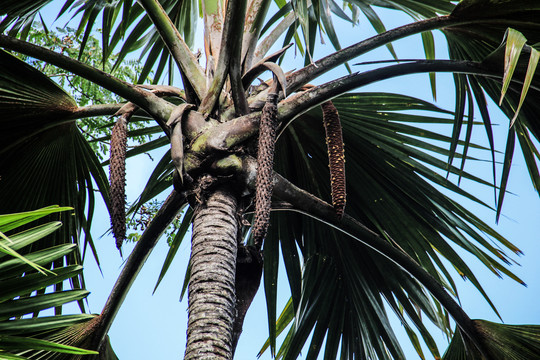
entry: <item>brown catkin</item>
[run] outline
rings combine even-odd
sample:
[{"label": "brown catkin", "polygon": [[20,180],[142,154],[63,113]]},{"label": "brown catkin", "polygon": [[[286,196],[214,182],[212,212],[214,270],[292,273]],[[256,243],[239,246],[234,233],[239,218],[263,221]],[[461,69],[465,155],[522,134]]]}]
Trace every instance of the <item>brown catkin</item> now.
[{"label": "brown catkin", "polygon": [[125,169],[127,141],[127,119],[125,115],[121,115],[117,121],[112,130],[110,150],[110,157],[109,176],[110,184],[111,220],[113,233],[116,240],[116,247],[120,249],[125,238],[126,234],[126,217],[125,208],[126,204],[125,191]]},{"label": "brown catkin", "polygon": [[321,105],[323,116],[323,122],[326,134],[326,140],[328,152],[330,173],[331,187],[332,204],[339,219],[343,217],[346,200],[346,189],[345,166],[344,146],[343,142],[342,129],[338,112],[336,108],[330,100]]},{"label": "brown catkin", "polygon": [[258,160],[258,167],[256,181],[255,216],[252,232],[255,245],[260,249],[262,242],[266,235],[268,228],[270,216],[272,191],[273,191],[273,165],[277,124],[277,103],[278,95],[275,93],[269,93],[265,104],[262,111],[259,132],[257,162]]}]

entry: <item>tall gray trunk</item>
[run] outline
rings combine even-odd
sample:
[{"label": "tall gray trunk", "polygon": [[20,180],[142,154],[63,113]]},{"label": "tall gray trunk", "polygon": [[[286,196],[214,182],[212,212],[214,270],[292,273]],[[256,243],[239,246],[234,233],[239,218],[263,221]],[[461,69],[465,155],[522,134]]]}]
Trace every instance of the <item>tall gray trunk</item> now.
[{"label": "tall gray trunk", "polygon": [[235,315],[235,280],[237,249],[237,201],[233,193],[222,188],[212,193],[204,204],[197,210],[193,223],[191,266],[191,275],[188,298],[189,306],[189,313],[185,359],[232,359],[232,332]]}]

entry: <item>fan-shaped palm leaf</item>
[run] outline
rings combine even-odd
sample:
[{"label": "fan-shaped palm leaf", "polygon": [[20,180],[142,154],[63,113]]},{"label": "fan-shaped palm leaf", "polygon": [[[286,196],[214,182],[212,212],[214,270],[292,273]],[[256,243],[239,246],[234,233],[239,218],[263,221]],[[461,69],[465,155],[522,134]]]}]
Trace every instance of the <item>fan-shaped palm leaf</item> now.
[{"label": "fan-shaped palm leaf", "polygon": [[[55,204],[74,207],[75,217],[64,213],[55,216],[66,225],[47,240],[49,244],[78,243],[79,234],[81,229],[85,231],[87,243],[91,243],[90,228],[94,205],[94,180],[106,202],[108,202],[108,187],[105,175],[96,156],[80,132],[75,121],[68,117],[78,109],[75,102],[59,87],[45,76],[22,61],[1,50],[0,55],[0,108],[3,114],[0,124],[4,141],[1,151],[0,170],[2,178],[0,185],[0,212],[4,213],[22,211]],[[66,256],[68,264],[81,264],[81,257],[77,250]],[[80,280],[74,280],[75,289],[81,287]],[[34,250],[44,246],[42,243],[35,243]]]},{"label": "fan-shaped palm leaf", "polygon": [[[501,98],[500,109],[511,119],[515,118],[515,125],[509,130],[498,204],[497,217],[500,217],[516,136],[524,154],[531,179],[537,190],[540,184],[540,175],[536,163],[538,156],[531,137],[538,139],[540,135],[540,129],[536,120],[540,108],[538,102],[533,100],[538,97],[540,88],[539,77],[530,75],[529,56],[519,56],[519,54],[527,55],[534,54],[535,50],[527,45],[521,50],[513,39],[501,42],[509,26],[514,27],[524,34],[529,43],[534,44],[540,41],[540,26],[534,20],[540,16],[540,6],[536,1],[521,0],[510,2],[477,0],[479,1],[464,1],[452,12],[453,16],[469,19],[486,20],[485,24],[463,25],[448,28],[444,30],[448,43],[450,58],[455,59],[470,59],[482,61],[484,65],[496,70],[502,75],[504,71],[504,59],[507,43],[517,50],[513,58],[514,66],[508,65],[507,69],[513,69],[513,76],[505,76],[506,79],[527,79],[529,85],[527,97],[529,101],[522,102],[523,87],[515,82],[511,85],[506,81],[504,87],[501,81],[484,77],[468,76],[468,81],[477,99],[483,97],[480,86],[497,104]],[[476,101],[480,108],[488,136],[492,138],[491,127],[485,101]],[[454,137],[454,142],[460,134],[458,129]],[[457,97],[464,97],[464,93],[460,90]],[[494,18],[501,20],[496,22],[488,22]],[[503,89],[509,87],[508,92]]]},{"label": "fan-shaped palm leaf", "polygon": [[[2,240],[2,246],[8,246],[13,249],[26,249],[26,261],[8,256],[0,255],[0,322],[0,357],[7,358],[6,352],[21,355],[20,359],[25,359],[33,352],[41,353],[48,358],[54,358],[60,354],[95,354],[95,352],[74,347],[74,342],[66,343],[61,336],[55,341],[49,340],[73,326],[80,326],[94,318],[94,315],[77,315],[37,317],[40,311],[56,308],[73,301],[80,301],[88,295],[88,290],[62,290],[59,286],[50,287],[78,275],[83,268],[78,265],[69,265],[55,268],[53,272],[42,273],[34,271],[28,261],[42,266],[63,258],[75,250],[75,244],[70,244],[48,247],[42,250],[30,250],[34,244],[58,229],[61,223],[57,222],[50,222],[36,226],[36,221],[52,214],[68,210],[69,208],[50,207],[23,213],[0,215],[0,232],[8,232],[10,241]],[[40,290],[50,289],[46,294]]]},{"label": "fan-shaped palm leaf", "polygon": [[[425,124],[452,124],[452,114],[420,100],[395,94],[355,93],[333,99],[343,125],[347,167],[349,203],[346,211],[405,251],[452,292],[457,291],[451,275],[440,256],[450,260],[461,275],[469,279],[490,302],[473,273],[452,246],[450,242],[470,252],[496,274],[504,273],[520,282],[506,267],[509,257],[486,240],[482,232],[497,240],[513,253],[519,250],[465,209],[439,192],[432,184],[439,185],[477,202],[482,203],[438,174],[447,168],[444,158],[450,151],[421,139],[434,139],[447,143],[451,143],[451,138],[425,130]],[[403,357],[387,318],[384,302],[401,318],[411,318],[410,328],[416,327],[434,355],[438,357],[438,350],[420,319],[420,313],[426,314],[438,326],[451,334],[446,313],[438,311],[439,305],[433,302],[418,283],[378,255],[327,230],[321,224],[289,215],[273,224],[269,240],[281,240],[285,263],[290,281],[296,320],[278,354],[286,358],[297,356],[308,337],[314,330],[308,359],[316,356],[326,335],[326,355],[333,357],[340,345],[344,356]],[[276,170],[301,187],[323,198],[330,198],[321,113],[315,109],[303,115],[283,131],[277,146]],[[450,171],[489,186],[488,182],[451,166]],[[398,113],[405,109],[432,112],[425,115]],[[295,249],[288,244],[293,237],[303,256],[298,256]],[[329,289],[327,297],[312,288],[314,283],[320,288]],[[275,323],[275,312],[269,314],[269,323]],[[267,255],[265,246],[265,261],[273,262]],[[340,306],[332,304],[340,298]],[[429,155],[425,149],[439,155]],[[362,329],[352,324],[364,324]],[[408,332],[414,342],[414,332]],[[270,299],[270,308],[276,303]],[[274,284],[274,279],[264,283]]]},{"label": "fan-shaped palm leaf", "polygon": [[[485,354],[491,359],[511,359],[520,360],[537,359],[540,352],[540,326],[536,325],[517,325],[499,324],[483,320],[474,320],[475,324],[484,338],[486,344],[489,344],[489,353]],[[485,359],[486,357],[482,355],[466,336],[458,329],[450,345],[442,358],[444,360],[468,360]]]},{"label": "fan-shaped palm leaf", "polygon": [[6,15],[0,23],[0,32],[3,32],[10,27],[10,35],[14,36],[19,33],[24,38],[27,34],[39,10],[44,6],[48,4],[51,0],[41,0],[35,1],[31,0],[27,1],[7,0],[9,1],[3,1],[0,5],[0,16]]},{"label": "fan-shaped palm leaf", "polygon": [[[365,251],[359,244],[351,243],[327,229],[323,230],[319,225],[311,220],[294,216],[288,223],[298,232],[304,234],[306,240],[301,249],[305,257],[301,290],[298,294],[293,292],[293,297],[299,297],[299,301],[296,305],[296,319],[278,353],[278,357],[293,358],[298,356],[310,334],[314,330],[307,358],[315,358],[325,345],[324,355],[328,358],[336,358],[338,349],[341,345],[341,355],[346,358],[362,355],[385,359],[404,357],[388,319],[385,306],[386,300],[392,310],[403,320],[399,308],[404,307],[427,340],[431,338],[418,317],[416,306],[422,309],[423,314],[435,322],[444,330],[444,324],[438,320],[435,308],[420,286],[414,281],[381,257]],[[393,279],[388,281],[377,275],[379,272]],[[324,292],[319,292],[320,287],[324,287]],[[437,353],[436,346],[432,352]],[[369,276],[365,275],[368,268]]]}]

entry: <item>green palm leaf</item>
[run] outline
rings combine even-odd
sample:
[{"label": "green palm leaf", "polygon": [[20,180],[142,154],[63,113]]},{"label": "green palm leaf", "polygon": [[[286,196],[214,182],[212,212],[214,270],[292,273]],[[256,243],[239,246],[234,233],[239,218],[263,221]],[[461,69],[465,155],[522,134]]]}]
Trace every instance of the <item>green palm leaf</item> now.
[{"label": "green palm leaf", "polygon": [[[332,100],[339,112],[344,131],[349,200],[346,211],[403,249],[452,292],[457,291],[454,282],[441,257],[450,260],[461,276],[470,280],[491,304],[475,275],[449,243],[454,243],[471,253],[496,274],[504,273],[517,281],[521,281],[506,268],[507,255],[487,241],[483,232],[513,253],[519,250],[469,212],[433,187],[435,183],[481,204],[482,202],[439,175],[448,169],[444,158],[450,151],[426,141],[431,138],[451,144],[453,138],[426,131],[421,124],[452,124],[452,114],[423,101],[402,95],[371,93],[356,93],[342,96]],[[418,283],[386,260],[309,220],[288,215],[272,226],[281,241],[284,255],[291,237],[295,239],[303,256],[284,256],[296,315],[295,323],[278,353],[285,358],[294,358],[302,349],[304,343],[313,330],[313,338],[308,358],[316,357],[326,336],[327,356],[332,357],[340,346],[344,357],[364,355],[382,358],[401,358],[402,354],[388,321],[383,303],[387,303],[398,317],[411,319],[407,323],[410,328],[416,328],[434,355],[438,357],[438,349],[419,317],[421,312],[447,333],[451,333],[445,312],[438,311],[439,305],[433,302]],[[322,198],[329,199],[327,160],[320,110],[313,109],[298,119],[283,132],[277,145],[276,170],[297,185]],[[448,170],[490,187],[489,182],[451,166]],[[431,112],[424,114],[400,114],[405,109]],[[312,283],[334,295],[329,297],[313,289]],[[418,341],[412,329],[409,334],[413,343]],[[269,313],[269,320],[276,322],[275,315]],[[471,145],[490,154],[489,149]],[[301,275],[293,269],[303,267]],[[438,156],[430,155],[425,150],[433,151]],[[364,324],[361,329],[351,324]],[[332,304],[339,297],[340,305]],[[427,164],[440,170],[428,169]],[[276,303],[269,301],[270,309]]]},{"label": "green palm leaf", "polygon": [[44,6],[48,4],[52,0],[26,0],[22,1],[14,0],[5,0],[0,5],[0,16],[7,15],[0,23],[0,32],[4,32],[6,29],[11,28],[10,35],[14,36],[19,32],[25,37],[39,10]]},{"label": "green palm leaf", "polygon": [[[163,155],[163,156],[155,167],[146,184],[140,196],[132,206],[129,211],[129,213],[136,212],[142,205],[151,200],[172,186],[173,176],[175,169],[171,159],[170,150]],[[156,141],[163,142],[167,142],[167,138],[160,138]]]},{"label": "green palm leaf", "polygon": [[[316,43],[315,39],[319,32],[325,32],[336,51],[341,48],[338,37],[335,32],[333,24],[329,15],[333,14],[354,24],[357,22],[355,14],[362,11],[375,30],[379,33],[385,31],[385,26],[379,17],[374,6],[403,11],[415,19],[424,19],[449,14],[456,7],[451,1],[443,0],[420,1],[414,0],[380,0],[375,2],[371,0],[350,0],[344,1],[353,16],[349,16],[333,0],[317,0],[310,3],[304,0],[290,2],[278,1],[277,3],[281,10],[274,15],[263,28],[263,34],[278,18],[286,16],[292,9],[297,19],[289,28],[283,44],[287,45],[293,37],[301,54],[305,55],[306,64],[312,61],[311,55],[314,51]],[[426,37],[423,42],[427,54],[432,54],[434,45]],[[392,55],[396,57],[392,44],[386,44]],[[302,31],[302,35],[298,35],[298,26]]]},{"label": "green palm leaf", "polygon": [[[23,213],[0,215],[0,232],[10,232],[10,241],[2,241],[14,249],[31,249],[26,251],[26,261],[6,256],[0,257],[0,357],[8,359],[18,355],[20,359],[32,358],[29,353],[41,353],[53,358],[59,354],[95,354],[95,352],[74,347],[74,343],[66,343],[61,341],[51,341],[51,338],[73,327],[79,327],[95,318],[93,315],[77,315],[37,317],[40,312],[47,309],[57,308],[67,303],[84,299],[90,292],[83,290],[62,290],[55,286],[45,294],[39,291],[74,277],[83,269],[79,265],[54,268],[54,272],[40,273],[33,270],[28,261],[42,265],[50,263],[63,258],[75,250],[75,244],[55,246],[36,251],[31,250],[32,246],[50,233],[42,230],[48,228],[54,231],[58,227],[56,221],[36,226],[38,219],[66,210],[66,208],[50,207]],[[22,231],[18,229],[33,226],[29,229]],[[33,317],[21,318],[25,315],[33,315]],[[14,354],[8,356],[7,352]]]},{"label": "green palm leaf", "polygon": [[[414,308],[420,306],[425,316],[439,324],[435,309],[419,285],[389,262],[378,255],[368,252],[356,243],[352,243],[308,219],[295,216],[296,222],[289,220],[289,224],[297,231],[303,231],[306,240],[303,245],[299,245],[305,257],[301,291],[297,295],[293,290],[293,296],[299,296],[299,303],[295,304],[296,317],[287,337],[278,352],[278,358],[296,358],[313,330],[313,335],[307,359],[316,358],[324,345],[325,358],[336,358],[337,350],[341,346],[343,358],[351,358],[360,354],[368,354],[373,357],[387,359],[404,357],[390,325],[384,304],[388,302],[395,313],[401,315],[400,310],[401,302],[415,323],[419,324],[420,331],[430,340],[429,334],[419,319]],[[280,331],[294,319],[285,313],[293,311],[288,306],[278,322],[276,331]],[[383,275],[393,280],[387,280],[377,275],[380,271]],[[432,352],[437,353],[435,346]],[[385,351],[389,348],[390,354]]]},{"label": "green palm leaf", "polygon": [[[517,137],[525,158],[531,179],[537,190],[540,185],[540,175],[536,163],[539,157],[530,137],[538,139],[540,135],[540,128],[536,120],[540,105],[535,99],[539,96],[540,86],[538,77],[532,77],[531,70],[536,62],[536,49],[525,44],[522,35],[520,43],[516,41],[519,37],[517,32],[513,31],[510,40],[505,37],[508,25],[518,29],[525,37],[529,43],[534,44],[540,42],[540,26],[534,20],[540,16],[540,6],[537,1],[525,0],[517,0],[513,2],[477,0],[461,2],[452,13],[453,16],[469,19],[487,20],[485,23],[455,26],[444,30],[448,43],[450,59],[470,59],[478,61],[500,73],[502,78],[505,73],[504,81],[483,77],[467,76],[477,100],[483,97],[480,87],[497,104],[501,98],[500,108],[519,129],[517,133],[513,127],[509,130],[497,208],[497,219],[500,216],[511,164],[515,141]],[[489,138],[492,139],[491,124],[488,117],[487,103],[481,99],[478,103]],[[510,78],[520,81],[525,78],[526,88],[516,82],[510,83]],[[505,50],[509,48],[507,60],[505,62]],[[493,18],[497,18],[498,22],[489,22]],[[527,92],[527,97],[522,96]],[[508,91],[504,90],[508,85]]]},{"label": "green palm leaf", "polygon": [[[517,325],[499,324],[483,320],[474,320],[475,324],[484,338],[485,343],[488,347],[489,354],[485,354],[490,359],[503,360],[501,359],[527,360],[538,359],[540,352],[540,326],[536,325]],[[450,345],[443,357],[443,360],[481,360],[487,358],[481,355],[470,339],[462,335],[461,331],[458,329],[455,334]]]},{"label": "green palm leaf", "polygon": [[[85,38],[89,35],[93,28],[98,15],[102,14],[104,61],[111,55],[113,50],[123,41],[115,67],[123,61],[127,55],[135,51],[142,50],[140,57],[146,57],[142,71],[139,77],[139,82],[144,81],[154,67],[155,75],[153,82],[156,83],[160,80],[167,62],[171,60],[170,55],[153,24],[140,6],[134,6],[132,1],[121,0],[104,6],[100,1],[88,2],[75,9],[73,6],[71,10],[83,12],[83,17],[79,25],[78,33],[84,30]],[[195,31],[198,18],[198,12],[197,1],[191,0],[187,2],[165,0],[160,3],[190,48],[193,44]],[[120,8],[122,11],[121,21],[116,21],[119,17]],[[81,46],[81,54],[84,47],[84,42]],[[161,61],[156,65],[158,57]]]},{"label": "green palm leaf", "polygon": [[[72,0],[66,0],[58,16],[70,12],[74,15],[81,14],[81,19],[78,25],[76,36],[83,34],[79,55],[83,54],[89,36],[95,29],[98,19],[101,20],[103,48],[103,63],[112,55],[114,49],[122,42],[122,46],[117,59],[115,67],[121,64],[128,54],[142,49],[141,58],[147,56],[139,81],[144,81],[156,63],[158,58],[162,59],[155,70],[154,83],[158,82],[162,77],[167,61],[171,59],[168,50],[164,45],[151,21],[140,6],[134,4],[133,0],[107,1],[87,1],[83,3]],[[9,35],[25,38],[25,33],[32,24],[37,13],[43,6],[50,2],[50,0],[43,0],[37,2],[31,1],[19,2],[7,1],[0,4],[0,15],[6,14],[8,15],[0,25],[0,31],[9,29]],[[196,26],[198,19],[198,1],[192,0],[185,2],[181,2],[170,0],[162,0],[161,4],[189,46],[193,45]]]},{"label": "green palm leaf", "polygon": [[0,15],[5,15],[7,14],[12,17],[23,16],[34,12],[38,10],[51,1],[52,0],[44,0],[34,1],[30,0],[24,1],[11,0],[3,1],[0,7]]},{"label": "green palm leaf", "polygon": [[[0,169],[2,176],[2,183],[0,189],[0,213],[19,212],[56,204],[73,207],[75,216],[63,213],[48,218],[63,221],[64,227],[47,239],[48,244],[78,243],[80,229],[84,230],[87,242],[91,243],[90,229],[94,203],[94,181],[106,202],[108,202],[108,186],[106,177],[94,152],[83,137],[75,121],[70,119],[70,115],[77,109],[75,102],[56,84],[38,71],[8,53],[0,51],[0,110],[4,115],[0,121],[0,126],[4,145],[0,152]],[[80,264],[82,260],[79,251],[74,251],[65,257],[68,264]],[[82,278],[74,280],[74,287],[80,289]],[[34,245],[34,249],[47,247],[42,241]],[[89,218],[85,213],[88,209]]]}]

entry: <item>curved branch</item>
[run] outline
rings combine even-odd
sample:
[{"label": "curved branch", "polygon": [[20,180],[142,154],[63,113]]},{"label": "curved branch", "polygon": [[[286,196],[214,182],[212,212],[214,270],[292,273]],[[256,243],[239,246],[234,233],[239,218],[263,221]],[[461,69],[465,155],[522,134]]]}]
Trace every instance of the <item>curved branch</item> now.
[{"label": "curved branch", "polygon": [[[438,281],[405,252],[393,246],[387,241],[358,221],[345,213],[341,221],[338,220],[333,207],[315,196],[297,187],[278,174],[274,172],[274,195],[280,199],[289,203],[302,212],[326,223],[357,240],[384,256],[422,283],[452,316],[456,323],[473,342],[482,354],[488,354],[486,347],[482,342],[482,337],[474,323],[464,311]],[[257,162],[254,158],[246,157],[243,163],[243,177],[249,188],[255,189],[255,181],[257,169]]]},{"label": "curved branch", "polygon": [[322,74],[352,59],[378,47],[385,45],[393,41],[415,34],[444,27],[463,23],[463,20],[458,19],[447,16],[441,16],[405,25],[382,33],[352,45],[327,56],[289,75],[287,88],[290,89],[291,93],[303,85],[308,83]]},{"label": "curved branch", "polygon": [[[492,70],[477,62],[444,60],[424,60],[394,65],[360,73],[355,73],[313,88],[298,95],[290,98],[279,104],[278,111],[278,122],[289,122],[299,115],[320,104],[353,89],[358,88],[379,81],[398,76],[426,72],[445,72],[468,73],[485,76],[502,77],[502,71]],[[249,138],[258,132],[261,112],[254,112],[249,114],[215,126],[193,141],[191,151],[197,153],[199,158],[204,158],[205,154],[212,150],[225,151]]]},{"label": "curved branch", "polygon": [[[265,63],[269,62],[276,63],[280,57],[282,57],[287,50],[294,44],[292,42],[281,49],[274,53],[257,62],[253,67],[246,71],[242,77],[243,87],[246,88],[251,85],[254,80],[265,71],[269,70]],[[286,88],[286,84],[281,84],[282,89]]]},{"label": "curved branch", "polygon": [[152,93],[141,89],[124,81],[120,80],[109,74],[91,66],[40,46],[4,35],[0,35],[0,46],[35,58],[46,62],[71,72],[87,79],[101,86],[134,103],[151,114],[164,130],[168,133],[166,129],[165,124],[175,106]]},{"label": "curved branch", "polygon": [[100,104],[90,105],[78,108],[73,112],[69,115],[69,119],[79,119],[98,116],[112,116],[126,104],[124,103],[119,103],[115,104]]},{"label": "curved branch", "polygon": [[412,62],[397,64],[368,71],[354,73],[312,88],[296,96],[283,101],[280,106],[278,118],[282,121],[288,121],[313,107],[351,90],[376,82],[389,79],[394,77],[418,73],[433,72],[448,72],[495,77],[502,77],[502,72],[491,69],[478,62],[468,61],[444,60],[421,60]]},{"label": "curved branch", "polygon": [[[408,75],[417,73],[442,72],[448,72],[495,78],[502,78],[503,73],[502,69],[498,69],[487,64],[471,61],[441,60],[420,60],[412,62],[398,64],[360,73],[360,72],[349,75],[310,89],[299,95],[288,99],[282,102],[279,110],[278,119],[283,122],[289,121],[311,108],[346,92],[375,82],[384,80],[399,76]],[[511,79],[515,83],[523,83],[518,79]],[[531,86],[532,88],[540,90],[538,87]]]},{"label": "curved branch", "polygon": [[[367,52],[396,40],[427,31],[449,27],[468,24],[503,24],[510,27],[508,20],[494,18],[490,19],[482,18],[465,18],[458,16],[447,15],[424,20],[398,27],[379,34],[338,51],[312,63],[305,67],[289,75],[287,88],[290,89],[291,93],[319,76],[340,65]],[[515,19],[513,27],[516,23],[521,21]]]},{"label": "curved branch", "polygon": [[139,0],[139,1],[156,27],[163,41],[166,45],[179,68],[183,71],[200,100],[206,95],[206,81],[202,70],[199,66],[197,60],[185,42],[167,14],[158,1],[154,0]]},{"label": "curved branch", "polygon": [[135,279],[160,237],[186,202],[186,198],[183,193],[179,193],[173,190],[150,223],[142,235],[140,239],[130,255],[109,296],[100,316],[100,324],[94,335],[99,348],[103,343],[115,317],[119,310],[122,303]]},{"label": "curved branch", "polygon": [[[67,119],[79,119],[98,116],[111,116],[116,114],[127,103],[110,103],[108,104],[95,104],[77,108],[76,110],[67,116]],[[173,86],[161,85],[137,84],[136,87],[149,90],[158,97],[171,96],[179,97],[185,100],[185,92]],[[144,111],[137,109],[133,115],[146,114]]]}]

